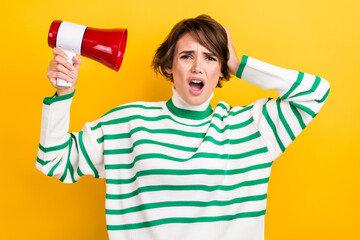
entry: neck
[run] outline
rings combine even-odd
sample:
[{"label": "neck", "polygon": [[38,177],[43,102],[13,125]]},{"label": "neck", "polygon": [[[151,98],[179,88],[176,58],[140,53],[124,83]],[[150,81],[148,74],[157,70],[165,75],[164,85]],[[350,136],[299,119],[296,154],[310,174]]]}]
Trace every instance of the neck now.
[{"label": "neck", "polygon": [[173,86],[172,88],[173,92],[172,101],[175,106],[179,108],[188,110],[197,111],[204,111],[209,107],[210,101],[213,96],[213,92],[211,95],[205,102],[199,105],[192,105],[183,100],[179,94]]},{"label": "neck", "polygon": [[173,89],[173,96],[166,104],[166,106],[170,112],[176,116],[181,118],[185,118],[191,120],[200,120],[210,117],[213,112],[213,111],[209,103],[212,96],[212,94],[209,99],[200,105],[192,105],[185,102],[180,96],[174,88]]}]

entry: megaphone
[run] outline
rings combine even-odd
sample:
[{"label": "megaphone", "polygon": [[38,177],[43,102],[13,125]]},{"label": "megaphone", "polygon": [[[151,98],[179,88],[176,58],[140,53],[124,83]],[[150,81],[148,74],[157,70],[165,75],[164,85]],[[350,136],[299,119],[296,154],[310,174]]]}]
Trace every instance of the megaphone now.
[{"label": "megaphone", "polygon": [[[68,62],[73,64],[72,58],[76,55],[81,55],[95,60],[107,66],[116,71],[118,71],[121,65],[124,55],[127,39],[127,29],[103,29],[93,28],[65,21],[56,20],[51,23],[48,35],[48,45],[53,48],[56,47],[61,48],[68,56]],[[70,83],[62,79],[57,78],[57,86],[67,87],[71,87]]]}]

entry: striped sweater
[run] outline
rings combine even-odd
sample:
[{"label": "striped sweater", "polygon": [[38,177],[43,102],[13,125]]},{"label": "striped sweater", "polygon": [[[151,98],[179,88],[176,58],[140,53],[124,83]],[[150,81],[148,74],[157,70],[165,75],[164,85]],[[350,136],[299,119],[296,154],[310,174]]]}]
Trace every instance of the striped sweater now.
[{"label": "striped sweater", "polygon": [[41,128],[41,134],[36,167],[47,175],[56,177],[66,183],[74,183],[83,175],[91,175],[97,178],[106,178],[106,217],[109,239],[184,240],[204,239],[209,240],[228,240],[232,239],[253,240],[264,239],[264,219],[266,208],[267,190],[272,162],[283,153],[286,148],[316,115],[323,105],[329,93],[329,84],[326,80],[309,74],[277,67],[243,55],[243,57],[236,76],[265,89],[275,89],[281,97],[275,99],[260,99],[245,107],[240,106],[232,107],[220,101],[214,109],[210,106],[209,101],[197,107],[186,106],[177,93],[168,102],[141,102],[126,104],[115,108],[94,122],[86,123],[81,132],[68,133],[70,106],[74,93],[58,97],[44,98]]}]

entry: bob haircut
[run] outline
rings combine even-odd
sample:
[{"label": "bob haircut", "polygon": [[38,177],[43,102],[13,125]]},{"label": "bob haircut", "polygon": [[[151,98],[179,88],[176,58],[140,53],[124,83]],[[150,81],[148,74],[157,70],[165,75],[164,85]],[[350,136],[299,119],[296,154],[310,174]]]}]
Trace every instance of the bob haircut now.
[{"label": "bob haircut", "polygon": [[227,81],[231,78],[228,70],[227,64],[229,57],[228,42],[226,30],[217,22],[209,16],[205,15],[201,15],[195,18],[184,19],[175,25],[163,43],[160,45],[155,54],[152,63],[152,67],[156,73],[159,73],[164,76],[173,83],[172,74],[167,73],[165,69],[171,69],[172,67],[174,54],[177,42],[184,34],[189,33],[203,46],[213,53],[220,61],[220,66],[223,77],[220,77],[218,82],[217,87],[222,87],[220,80],[225,80]]}]

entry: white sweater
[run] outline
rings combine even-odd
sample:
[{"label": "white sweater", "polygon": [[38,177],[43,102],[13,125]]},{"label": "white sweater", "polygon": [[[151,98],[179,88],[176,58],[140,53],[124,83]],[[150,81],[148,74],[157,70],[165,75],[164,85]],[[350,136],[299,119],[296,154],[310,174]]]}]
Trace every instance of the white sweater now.
[{"label": "white sweater", "polygon": [[296,71],[281,68],[244,56],[236,76],[265,89],[275,89],[281,97],[277,99],[260,99],[245,107],[240,106],[232,107],[220,101],[213,110],[208,101],[201,106],[188,106],[175,91],[173,97],[167,102],[141,102],[126,104],[113,109],[96,121],[86,124],[80,133],[68,133],[70,105],[74,94],[44,99],[39,150],[36,166],[45,174],[56,177],[67,183],[75,182],[83,175],[92,175],[96,178],[106,178],[106,213],[107,227],[110,240],[178,240],[228,240],[232,239],[251,240],[264,240],[264,219],[266,208],[267,190],[272,162],[283,153],[285,149],[316,115],[324,104],[329,92],[329,83],[322,78]]}]

